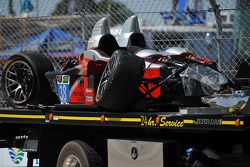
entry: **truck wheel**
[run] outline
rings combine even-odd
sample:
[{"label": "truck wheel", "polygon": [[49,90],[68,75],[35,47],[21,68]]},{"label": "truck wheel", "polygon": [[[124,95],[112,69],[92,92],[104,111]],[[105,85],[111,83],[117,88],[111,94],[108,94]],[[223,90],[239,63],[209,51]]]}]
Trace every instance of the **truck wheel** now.
[{"label": "truck wheel", "polygon": [[57,162],[57,167],[103,167],[101,158],[94,149],[87,144],[81,141],[77,140],[73,141],[71,141],[65,144],[61,151],[60,152]]},{"label": "truck wheel", "polygon": [[139,91],[139,86],[142,80],[143,74],[143,68],[145,67],[145,63],[143,59],[131,53],[124,50],[118,50],[114,52],[103,73],[99,83],[96,95],[96,101],[99,106],[109,110],[116,111],[123,110],[127,109],[136,103],[138,97]]},{"label": "truck wheel", "polygon": [[35,104],[33,105],[42,104],[46,104],[49,100],[49,96],[52,100],[51,96],[52,92],[50,88],[49,84],[45,76],[45,72],[53,70],[53,66],[48,58],[42,54],[38,53],[21,53],[11,57],[5,65],[3,70],[1,82],[2,86],[2,90],[4,95],[9,103],[12,107],[24,106],[28,104]]}]

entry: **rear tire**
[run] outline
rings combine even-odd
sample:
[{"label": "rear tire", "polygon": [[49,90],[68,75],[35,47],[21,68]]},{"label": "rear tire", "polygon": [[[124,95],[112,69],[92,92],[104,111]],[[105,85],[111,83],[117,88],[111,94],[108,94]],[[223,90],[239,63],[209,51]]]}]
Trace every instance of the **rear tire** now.
[{"label": "rear tire", "polygon": [[4,95],[10,106],[15,107],[25,106],[28,104],[36,105],[41,104],[49,104],[54,102],[55,100],[48,81],[45,76],[45,72],[54,70],[53,66],[50,61],[45,55],[38,53],[19,53],[19,54],[12,56],[5,65],[3,70],[1,82],[2,82],[2,90]]},{"label": "rear tire", "polygon": [[103,73],[99,83],[96,95],[96,101],[98,105],[108,110],[116,111],[120,111],[131,108],[137,101],[139,94],[139,86],[142,80],[143,74],[143,70],[145,66],[145,63],[143,59],[131,53],[124,50],[118,50],[114,52]]},{"label": "rear tire", "polygon": [[101,158],[95,150],[87,144],[83,142],[78,140],[74,140],[67,143],[64,146],[60,152],[57,162],[57,167],[103,167]]}]

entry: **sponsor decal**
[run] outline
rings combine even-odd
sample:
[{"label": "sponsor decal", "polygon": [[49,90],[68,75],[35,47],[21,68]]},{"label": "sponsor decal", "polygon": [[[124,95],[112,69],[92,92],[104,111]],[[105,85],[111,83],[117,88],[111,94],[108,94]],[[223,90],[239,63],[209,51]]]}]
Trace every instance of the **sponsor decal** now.
[{"label": "sponsor decal", "polygon": [[70,76],[68,75],[57,75],[56,77],[58,85],[59,84],[69,84],[70,82]]},{"label": "sponsor decal", "polygon": [[176,120],[169,120],[165,117],[161,117],[163,118],[160,118],[160,126],[163,127],[179,127],[180,128],[184,126],[184,121]]},{"label": "sponsor decal", "polygon": [[136,147],[132,147],[131,150],[131,156],[133,160],[136,160],[138,157],[138,149]]},{"label": "sponsor decal", "polygon": [[222,119],[196,119],[195,124],[198,125],[222,125]]},{"label": "sponsor decal", "polygon": [[19,164],[23,161],[24,157],[24,153],[21,149],[15,148],[8,148],[9,153],[10,157],[13,162],[13,163],[18,165]]},{"label": "sponsor decal", "polygon": [[184,121],[182,120],[177,120],[169,119],[169,118],[164,116],[162,117],[145,116],[141,116],[141,126],[151,126],[151,127],[155,126],[160,127],[158,126],[163,127],[173,127],[180,128],[184,126]]},{"label": "sponsor decal", "polygon": [[157,125],[153,117],[151,116],[141,116],[141,126],[157,126]]}]

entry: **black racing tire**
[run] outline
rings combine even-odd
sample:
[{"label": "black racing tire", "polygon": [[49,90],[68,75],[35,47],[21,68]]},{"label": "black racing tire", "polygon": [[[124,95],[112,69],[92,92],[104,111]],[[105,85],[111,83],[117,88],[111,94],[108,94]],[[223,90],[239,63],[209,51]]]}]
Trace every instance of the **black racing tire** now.
[{"label": "black racing tire", "polygon": [[15,107],[23,107],[29,104],[35,105],[42,104],[52,104],[55,100],[55,96],[51,89],[48,81],[45,76],[45,72],[54,70],[53,66],[49,59],[45,55],[38,53],[26,52],[28,53],[19,53],[10,57],[4,67],[1,80],[2,90],[5,97],[10,106]]},{"label": "black racing tire", "polygon": [[57,167],[74,167],[73,165],[75,165],[75,167],[101,167],[103,166],[102,160],[99,154],[90,146],[82,141],[78,140],[73,140],[75,141],[71,141],[65,144],[59,154],[57,162]]},{"label": "black racing tire", "polygon": [[99,106],[108,110],[115,111],[121,111],[129,109],[136,103],[139,95],[139,85],[141,84],[143,75],[143,70],[145,67],[145,61],[141,58],[125,50],[116,50],[113,54],[108,63],[103,73],[99,83],[96,95],[96,101]]}]

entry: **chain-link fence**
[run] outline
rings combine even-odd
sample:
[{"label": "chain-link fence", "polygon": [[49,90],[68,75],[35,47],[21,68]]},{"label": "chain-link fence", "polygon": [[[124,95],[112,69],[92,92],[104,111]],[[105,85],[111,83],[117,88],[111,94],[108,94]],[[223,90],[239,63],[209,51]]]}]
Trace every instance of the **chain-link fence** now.
[{"label": "chain-link fence", "polygon": [[250,2],[247,0],[0,0],[0,63],[2,68],[10,56],[16,53],[26,51],[33,51],[42,52],[48,56],[53,63],[56,70],[60,70],[60,63],[65,60],[77,58],[85,48],[93,27],[97,20],[103,17],[108,17],[111,30],[111,33],[115,35],[119,34],[121,26],[128,17],[132,15],[138,15],[140,27],[146,38],[149,47],[159,50],[164,51],[170,47],[183,47],[187,48],[194,53],[202,57],[208,58],[217,62],[218,68],[229,76],[234,77],[237,66],[244,60],[250,60]]}]

